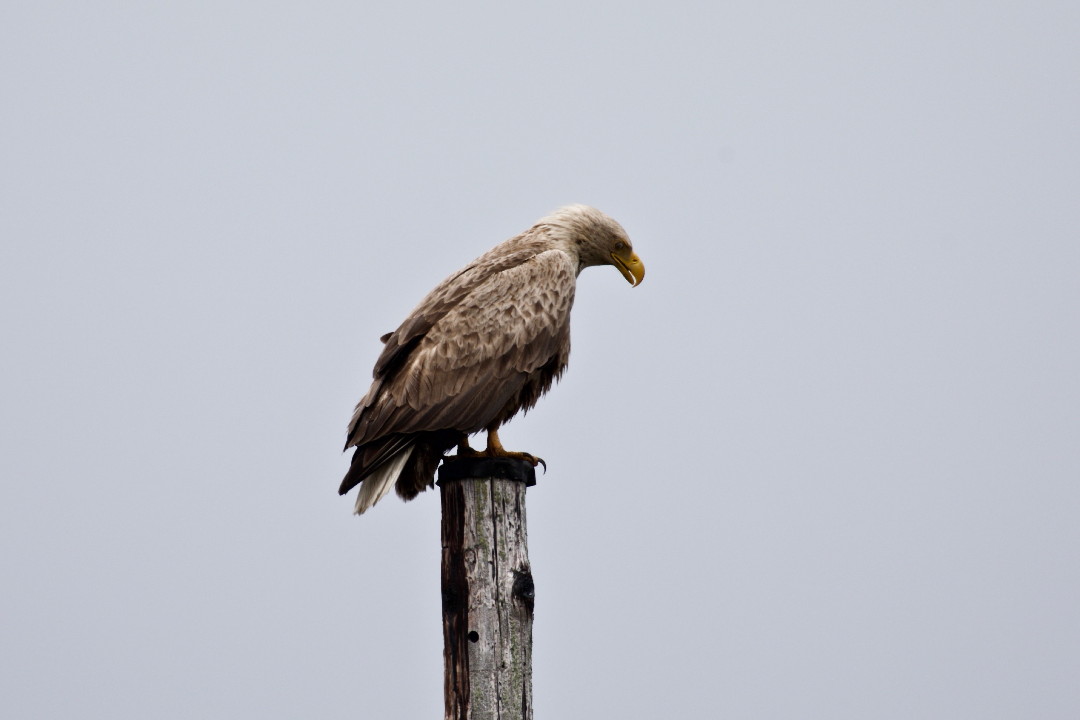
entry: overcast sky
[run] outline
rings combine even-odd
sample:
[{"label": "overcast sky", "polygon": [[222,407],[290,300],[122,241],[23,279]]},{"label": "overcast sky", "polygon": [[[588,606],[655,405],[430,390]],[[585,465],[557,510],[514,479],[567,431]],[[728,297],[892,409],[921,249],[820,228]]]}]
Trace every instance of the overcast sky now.
[{"label": "overcast sky", "polygon": [[545,457],[549,470],[529,492],[530,551],[537,587],[534,694],[537,718],[1075,719],[1080,713],[1080,6],[1075,2],[588,2],[508,3],[8,2],[0,6],[0,479],[0,715],[7,718],[438,718],[442,712],[438,494],[384,502],[360,519],[335,491],[349,461],[340,451],[352,407],[367,388],[379,341],[444,276],[563,203],[592,203],[624,224],[649,272],[633,290],[613,268],[588,269],[579,280],[570,371],[536,410],[505,428],[505,445]]}]

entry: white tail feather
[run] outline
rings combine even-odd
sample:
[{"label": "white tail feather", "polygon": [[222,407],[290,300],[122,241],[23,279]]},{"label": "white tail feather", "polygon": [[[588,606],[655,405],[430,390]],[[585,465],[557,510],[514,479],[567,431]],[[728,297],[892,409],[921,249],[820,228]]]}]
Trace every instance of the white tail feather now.
[{"label": "white tail feather", "polygon": [[372,507],[387,494],[394,486],[405,464],[411,455],[413,448],[411,444],[401,450],[371,475],[364,479],[361,483],[354,510],[355,514],[360,515]]}]

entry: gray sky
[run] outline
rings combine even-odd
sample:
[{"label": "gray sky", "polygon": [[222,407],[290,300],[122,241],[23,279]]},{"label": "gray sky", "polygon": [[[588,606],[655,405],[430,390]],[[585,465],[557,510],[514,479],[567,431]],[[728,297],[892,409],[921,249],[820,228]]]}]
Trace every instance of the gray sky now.
[{"label": "gray sky", "polygon": [[563,203],[592,203],[624,223],[649,271],[637,290],[608,267],[580,277],[570,372],[537,409],[505,429],[506,446],[544,456],[550,468],[529,495],[530,550],[537,584],[534,685],[538,718],[1077,718],[1080,708],[1080,176],[1080,5],[1074,2],[794,3],[580,2],[541,5],[198,2],[163,4],[6,2],[0,12],[0,306],[5,347],[0,358],[0,573],[0,716],[17,718],[422,718],[442,713],[438,498],[432,492],[405,506],[392,497],[359,520],[335,490],[349,460],[340,451],[352,406],[367,387],[378,341],[443,276]]}]

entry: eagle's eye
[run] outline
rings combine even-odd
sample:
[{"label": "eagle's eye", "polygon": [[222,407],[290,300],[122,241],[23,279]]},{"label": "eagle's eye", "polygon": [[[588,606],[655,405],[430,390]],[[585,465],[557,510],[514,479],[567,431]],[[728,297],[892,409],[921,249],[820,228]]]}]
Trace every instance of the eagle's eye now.
[{"label": "eagle's eye", "polygon": [[620,240],[616,242],[615,247],[614,245],[615,250],[622,250],[626,248],[626,243]]}]

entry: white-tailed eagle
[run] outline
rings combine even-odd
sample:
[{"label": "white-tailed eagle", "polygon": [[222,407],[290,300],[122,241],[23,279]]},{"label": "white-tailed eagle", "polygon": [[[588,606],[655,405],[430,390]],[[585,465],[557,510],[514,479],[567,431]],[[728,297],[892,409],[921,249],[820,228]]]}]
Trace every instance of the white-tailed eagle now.
[{"label": "white-tailed eagle", "polygon": [[[393,489],[406,501],[432,485],[439,461],[456,445],[460,455],[522,458],[535,465],[539,460],[530,454],[505,451],[496,430],[519,411],[530,409],[566,369],[570,348],[569,320],[578,275],[586,266],[613,265],[634,287],[644,279],[644,268],[623,228],[606,214],[587,206],[571,204],[540,220],[530,229],[494,247],[434,288],[395,331],[383,336],[384,348],[375,365],[373,385],[356,407],[350,423],[345,448],[355,447],[352,463],[340,486],[341,495],[361,483],[354,511],[362,514]],[[483,430],[488,432],[486,451],[469,449],[467,436]]]}]

